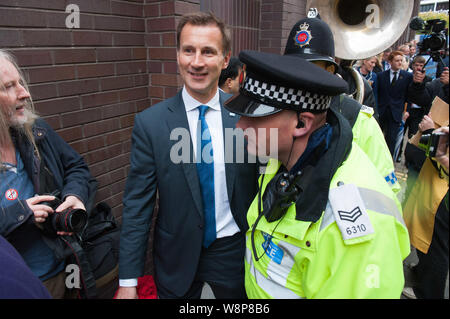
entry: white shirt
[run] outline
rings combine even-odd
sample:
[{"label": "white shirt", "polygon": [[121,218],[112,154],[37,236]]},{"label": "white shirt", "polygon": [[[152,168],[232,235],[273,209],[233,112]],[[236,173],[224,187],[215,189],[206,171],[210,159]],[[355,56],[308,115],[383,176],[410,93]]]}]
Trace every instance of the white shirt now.
[{"label": "white shirt", "polygon": [[400,69],[396,71],[395,71],[391,69],[390,70],[390,82],[391,84],[394,77],[394,72],[396,72],[397,80],[399,79],[400,71]]},{"label": "white shirt", "polygon": [[[184,103],[195,156],[197,159],[197,126],[200,125],[199,118],[199,113],[198,106],[203,105],[208,105],[209,109],[205,112],[205,117],[211,136],[213,152],[214,168],[215,213],[216,217],[216,237],[219,238],[235,235],[240,230],[233,218],[228,198],[225,169],[224,142],[223,130],[219,89],[213,98],[208,103],[202,103],[191,97],[184,86],[182,93],[182,98]],[[119,279],[119,286],[124,287],[132,287],[137,286],[137,279]]]},{"label": "white shirt", "polygon": [[225,169],[224,140],[219,89],[213,98],[208,103],[202,103],[192,98],[184,87],[182,93],[183,103],[184,101],[192,141],[194,153],[197,159],[197,126],[200,125],[198,105],[208,105],[209,109],[205,112],[205,117],[211,136],[213,152],[214,168],[215,213],[216,217],[216,226],[217,238],[231,236],[239,232],[239,228],[235,222],[231,211],[228,198]]}]

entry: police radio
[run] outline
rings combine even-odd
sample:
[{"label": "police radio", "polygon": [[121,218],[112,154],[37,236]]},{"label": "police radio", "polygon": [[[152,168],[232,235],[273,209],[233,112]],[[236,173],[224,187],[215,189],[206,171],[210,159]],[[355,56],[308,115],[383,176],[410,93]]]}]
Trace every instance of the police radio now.
[{"label": "police radio", "polygon": [[258,256],[255,248],[254,235],[257,225],[262,217],[263,215],[269,223],[279,220],[284,216],[291,205],[296,202],[302,191],[302,190],[297,184],[302,175],[301,170],[295,174],[290,174],[286,172],[278,173],[268,184],[264,192],[263,199],[263,209],[261,212],[261,195],[264,178],[264,174],[262,175],[262,179],[258,194],[258,217],[252,227],[251,240],[253,255],[257,262],[262,256]]},{"label": "police radio", "polygon": [[277,174],[268,184],[263,195],[263,209],[262,213],[268,222],[270,223],[278,220],[284,216],[291,205],[297,201],[297,199],[301,192],[301,188],[296,184],[302,175],[301,170],[295,174],[289,174],[286,172]]}]

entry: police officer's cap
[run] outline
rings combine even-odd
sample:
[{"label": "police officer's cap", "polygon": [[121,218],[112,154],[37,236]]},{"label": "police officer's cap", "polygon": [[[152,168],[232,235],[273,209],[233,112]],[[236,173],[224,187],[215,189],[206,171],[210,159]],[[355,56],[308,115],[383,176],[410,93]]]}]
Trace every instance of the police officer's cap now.
[{"label": "police officer's cap", "polygon": [[333,64],[337,69],[337,65],[334,60],[335,52],[334,38],[330,27],[323,21],[318,18],[305,18],[298,21],[292,28],[288,37],[284,55],[297,55],[309,61],[324,61]]},{"label": "police officer's cap", "polygon": [[257,117],[270,115],[285,109],[304,112],[320,113],[326,111],[329,107],[332,96],[338,95],[347,91],[347,84],[344,80],[297,56],[278,55],[274,54],[254,51],[243,51],[239,54],[239,58],[246,66],[246,77],[240,88],[240,94],[233,97],[225,103],[225,107],[231,112],[250,117]]}]

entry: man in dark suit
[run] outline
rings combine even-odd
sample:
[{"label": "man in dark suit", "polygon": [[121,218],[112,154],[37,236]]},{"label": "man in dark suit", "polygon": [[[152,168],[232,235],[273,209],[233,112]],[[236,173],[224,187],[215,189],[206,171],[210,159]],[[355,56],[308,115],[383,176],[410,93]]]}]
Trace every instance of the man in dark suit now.
[{"label": "man in dark suit", "polygon": [[407,99],[407,93],[408,87],[412,80],[412,75],[409,73],[401,69],[403,58],[403,53],[399,51],[393,51],[389,56],[388,60],[391,65],[391,69],[378,74],[378,105],[380,120],[380,125],[385,136],[386,141],[392,156],[394,153],[397,137],[401,127],[403,116],[407,117],[407,114],[403,114],[405,107],[405,103]]},{"label": "man in dark suit", "polygon": [[196,13],[183,16],[179,23],[177,31],[177,60],[180,74],[184,81],[184,88],[175,96],[145,110],[136,116],[132,139],[131,165],[125,190],[122,231],[120,244],[119,285],[118,298],[136,298],[136,278],[144,274],[145,255],[157,190],[159,194],[159,209],[153,243],[153,251],[155,278],[159,298],[199,298],[205,281],[211,286],[216,298],[245,298],[244,278],[245,233],[247,228],[246,212],[256,193],[258,171],[255,163],[230,161],[227,129],[234,129],[239,117],[222,107],[229,95],[219,91],[218,80],[222,69],[226,68],[230,58],[230,40],[225,29],[225,25],[212,14]]}]

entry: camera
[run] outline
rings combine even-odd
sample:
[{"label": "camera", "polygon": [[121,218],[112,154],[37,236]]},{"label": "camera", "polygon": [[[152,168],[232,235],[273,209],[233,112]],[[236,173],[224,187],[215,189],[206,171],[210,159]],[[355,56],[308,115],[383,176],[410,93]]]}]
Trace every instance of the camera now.
[{"label": "camera", "polygon": [[434,132],[430,134],[426,134],[422,135],[418,144],[419,148],[424,151],[427,157],[435,157],[437,156],[444,155],[439,153],[438,146],[444,142],[447,146],[448,149],[448,134],[443,132]]},{"label": "camera", "polygon": [[[69,208],[61,212],[55,212],[49,216],[43,224],[44,230],[51,234],[55,234],[59,231],[68,232],[79,233],[83,231],[87,223],[88,217],[87,212],[82,209],[75,209]],[[54,210],[63,203],[56,195],[54,201],[41,202],[40,204],[49,206]]]},{"label": "camera", "polygon": [[446,44],[446,36],[445,31],[446,21],[439,19],[433,19],[425,21],[418,17],[414,17],[411,21],[409,25],[411,29],[416,31],[421,34],[426,34],[422,41],[418,43],[419,53],[420,55],[429,54],[433,61],[438,62],[442,59],[439,51],[443,50]]}]

